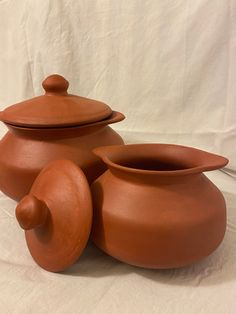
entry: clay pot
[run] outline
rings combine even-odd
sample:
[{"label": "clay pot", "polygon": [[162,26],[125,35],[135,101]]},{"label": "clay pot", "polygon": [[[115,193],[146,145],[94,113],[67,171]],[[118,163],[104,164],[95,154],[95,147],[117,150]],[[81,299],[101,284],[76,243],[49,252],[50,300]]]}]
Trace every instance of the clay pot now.
[{"label": "clay pot", "polygon": [[112,111],[111,108],[104,103],[82,97],[71,95],[66,92],[69,84],[64,78],[58,75],[51,75],[42,83],[46,94],[9,107],[0,113],[0,120],[4,122],[10,131],[4,136],[0,143],[0,189],[7,195],[13,199],[19,200],[28,193],[35,179],[41,170],[51,161],[57,159],[68,159],[74,161],[77,165],[81,167],[90,183],[106,170],[106,166],[91,152],[95,147],[106,145],[123,144],[122,138],[113,130],[107,125],[120,121],[124,119],[124,115],[118,112]]},{"label": "clay pot", "polygon": [[224,198],[216,186],[205,176],[203,172],[220,168],[227,165],[228,159],[193,148],[175,145],[154,144],[133,145],[102,147],[94,149],[94,153],[102,159],[109,169],[98,178],[91,186],[92,192],[94,211],[92,238],[95,244],[105,252],[121,261],[134,265],[149,268],[171,268],[180,267],[192,263],[205,257],[214,251],[221,242],[224,236],[226,227],[226,210]]}]

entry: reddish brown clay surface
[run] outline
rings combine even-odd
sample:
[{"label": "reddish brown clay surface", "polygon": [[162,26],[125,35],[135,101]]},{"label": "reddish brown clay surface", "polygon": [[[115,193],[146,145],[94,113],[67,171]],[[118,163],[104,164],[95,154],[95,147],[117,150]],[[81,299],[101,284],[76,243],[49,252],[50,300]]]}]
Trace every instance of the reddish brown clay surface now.
[{"label": "reddish brown clay surface", "polygon": [[75,262],[82,253],[88,240],[91,228],[92,218],[92,203],[90,189],[85,176],[82,171],[73,162],[66,160],[60,160],[53,162],[43,169],[35,181],[31,189],[30,194],[24,197],[18,205],[16,209],[16,216],[20,225],[25,231],[25,235],[28,247],[31,254],[38,265],[47,270],[55,272],[62,271]]},{"label": "reddish brown clay surface", "polygon": [[93,151],[105,162],[109,169],[92,184],[92,191],[94,211],[92,238],[96,245],[110,255],[124,262],[142,267],[153,268],[171,268],[180,267],[192,263],[205,257],[214,251],[222,241],[226,227],[226,210],[224,198],[218,188],[201,172],[217,169],[227,165],[228,159],[189,147],[175,145],[155,144],[138,144],[133,145],[106,147],[97,148]]},{"label": "reddish brown clay surface", "polygon": [[45,79],[42,84],[46,94],[11,106],[1,112],[1,120],[6,123],[20,126],[35,127],[57,127],[79,125],[86,124],[102,120],[108,117],[113,113],[110,107],[104,103],[98,101],[75,95],[68,94],[67,91],[69,83],[63,76],[53,74]]},{"label": "reddish brown clay surface", "polygon": [[124,115],[118,112],[113,111],[105,104],[92,100],[77,96],[67,94],[68,83],[64,78],[54,75],[45,80],[43,84],[46,91],[44,96],[37,97],[22,103],[14,105],[6,109],[0,114],[0,118],[7,126],[9,131],[0,142],[0,189],[7,195],[13,199],[19,200],[28,193],[35,179],[40,171],[50,162],[57,159],[67,159],[71,160],[81,167],[90,183],[105,171],[106,168],[104,163],[92,153],[92,149],[105,145],[110,145],[123,144],[122,138],[113,130],[108,125],[120,121],[124,119]]}]

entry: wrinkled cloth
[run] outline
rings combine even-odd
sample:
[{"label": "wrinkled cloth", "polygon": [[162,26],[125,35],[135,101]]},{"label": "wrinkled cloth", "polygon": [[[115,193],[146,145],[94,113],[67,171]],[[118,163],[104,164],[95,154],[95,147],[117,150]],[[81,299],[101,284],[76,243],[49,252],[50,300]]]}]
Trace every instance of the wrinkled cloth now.
[{"label": "wrinkled cloth", "polygon": [[[0,111],[14,103],[39,95],[43,92],[41,82],[48,74],[57,73],[65,76],[70,83],[69,92],[75,94],[104,101],[114,109],[123,112],[127,119],[113,126],[124,138],[127,143],[152,142],[174,143],[193,146],[229,157],[230,162],[225,170],[212,172],[208,174],[224,193],[227,202],[228,224],[225,239],[215,253],[199,263],[177,270],[144,270],[121,263],[101,252],[90,243],[78,263],[62,274],[53,274],[40,269],[33,261],[26,246],[23,233],[17,224],[14,215],[15,203],[1,193],[0,202],[0,313],[6,314],[19,313],[110,313],[134,314],[139,313],[202,314],[235,314],[236,304],[236,94],[236,0],[197,1],[189,0],[118,0],[0,0]],[[0,128],[0,137],[7,131],[3,124]]]},{"label": "wrinkled cloth", "polygon": [[236,0],[197,1],[189,0],[145,0],[141,1],[83,0],[6,0],[0,2],[0,104],[2,109],[11,104],[42,93],[41,81],[49,74],[56,73],[64,75],[70,82],[70,92],[84,96],[102,100],[110,105],[114,109],[125,113],[127,119],[115,127],[121,131],[130,132],[133,141],[168,142],[191,145],[225,155],[230,159],[230,167],[236,169],[235,147],[236,129],[236,90],[235,86],[236,78]]}]

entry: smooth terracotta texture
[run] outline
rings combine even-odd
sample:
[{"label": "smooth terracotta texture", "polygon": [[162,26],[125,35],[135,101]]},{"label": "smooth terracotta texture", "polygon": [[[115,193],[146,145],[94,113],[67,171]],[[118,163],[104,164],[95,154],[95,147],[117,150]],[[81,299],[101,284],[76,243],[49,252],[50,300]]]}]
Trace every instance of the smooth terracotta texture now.
[{"label": "smooth terracotta texture", "polygon": [[[125,118],[123,114],[110,110],[108,106],[99,102],[72,95],[68,95],[60,84],[65,84],[65,79],[54,75],[44,80],[44,87],[46,90],[46,94],[16,105],[10,107],[1,112],[0,119],[5,123],[9,130],[0,142],[0,190],[10,197],[15,200],[19,200],[28,193],[35,179],[41,170],[50,162],[57,159],[68,159],[76,163],[84,172],[89,182],[93,182],[96,178],[104,172],[106,168],[103,162],[92,153],[93,148],[105,145],[110,145],[123,144],[122,138],[111,128],[107,125],[123,120]],[[45,109],[48,103],[50,109]],[[104,116],[107,117],[101,120],[99,119]],[[81,109],[81,117],[79,114]],[[86,105],[88,109],[86,112]]]},{"label": "smooth terracotta texture", "polygon": [[19,126],[34,127],[56,127],[80,125],[99,121],[109,117],[112,113],[111,108],[107,105],[105,103],[79,96],[68,94],[67,90],[69,86],[69,82],[62,76],[54,74],[48,77],[43,81],[42,85],[45,91],[44,95],[27,100],[10,106],[0,113],[1,120],[6,123]]},{"label": "smooth terracotta texture", "polygon": [[74,163],[68,160],[59,160],[51,163],[40,172],[31,189],[30,194],[25,196],[21,201],[16,208],[16,216],[20,225],[25,231],[25,235],[28,247],[31,254],[37,264],[46,270],[56,272],[64,270],[76,261],[82,253],[87,243],[90,233],[92,221],[92,202],[90,189],[84,174]]},{"label": "smooth terracotta texture", "polygon": [[138,145],[115,146],[97,148],[93,151],[110,168],[92,184],[92,190],[94,213],[92,239],[98,247],[110,255],[124,262],[138,266],[149,268],[174,268],[184,266],[204,258],[215,250],[223,239],[226,227],[226,210],[224,198],[216,186],[205,176],[203,172],[220,168],[226,165],[228,160],[222,157],[189,147],[163,144],[136,144]]}]

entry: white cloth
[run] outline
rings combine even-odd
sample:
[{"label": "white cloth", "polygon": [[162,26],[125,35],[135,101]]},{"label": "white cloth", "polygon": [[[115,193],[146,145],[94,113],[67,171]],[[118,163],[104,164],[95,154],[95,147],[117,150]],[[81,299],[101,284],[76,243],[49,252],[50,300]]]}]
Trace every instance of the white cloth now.
[{"label": "white cloth", "polygon": [[[47,75],[54,73],[63,74],[70,82],[70,92],[103,101],[126,115],[126,120],[113,126],[128,142],[160,142],[186,144],[224,155],[230,159],[228,169],[233,175],[236,170],[236,23],[236,0],[197,0],[144,0],[140,1],[130,0],[1,0],[0,5],[0,109],[42,93],[41,82]],[[135,268],[118,262],[89,245],[80,261],[65,274],[53,274],[45,272],[35,265],[27,250],[22,233],[14,217],[14,202],[1,194],[0,201],[0,313],[129,313],[234,314],[236,309],[236,180],[221,171],[209,174],[224,192],[228,207],[228,228],[224,242],[214,254],[205,260],[190,267],[178,270],[162,271],[153,271]],[[3,125],[0,129],[0,136],[7,131]]]},{"label": "white cloth", "polygon": [[92,313],[97,314],[184,314],[235,314],[236,304],[236,187],[236,181],[222,172],[216,171],[210,175],[214,182],[223,190],[227,201],[228,225],[225,239],[217,250],[208,258],[189,267],[175,270],[148,270],[130,266],[120,262],[104,254],[90,243],[77,263],[64,274],[55,274],[44,271],[37,266],[32,259],[25,244],[23,232],[17,224],[14,215],[14,202],[1,195],[0,202],[0,312],[6,314],[49,314],[53,313],[62,314]]}]

